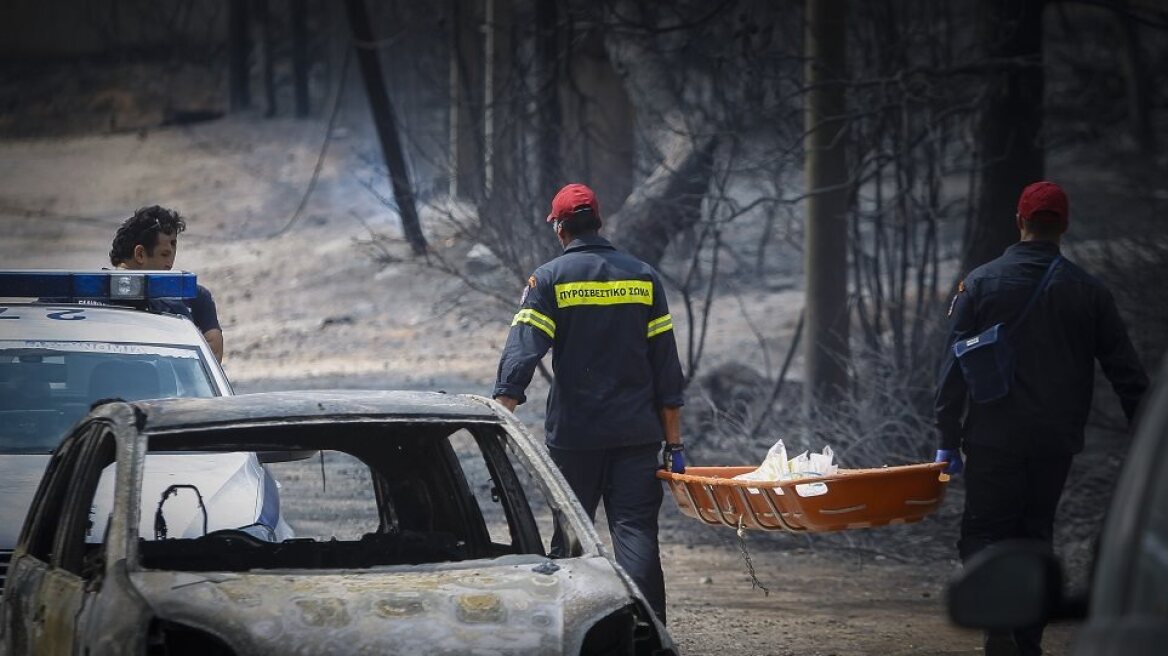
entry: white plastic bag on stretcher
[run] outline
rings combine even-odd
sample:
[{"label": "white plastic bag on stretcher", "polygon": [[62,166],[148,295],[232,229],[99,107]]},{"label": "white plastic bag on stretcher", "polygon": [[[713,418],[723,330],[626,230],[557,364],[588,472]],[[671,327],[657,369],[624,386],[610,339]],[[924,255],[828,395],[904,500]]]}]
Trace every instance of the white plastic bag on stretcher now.
[{"label": "white plastic bag on stretcher", "polygon": [[[834,454],[830,446],[825,446],[821,453],[810,453],[806,451],[792,459],[788,460],[785,446],[780,438],[769,450],[761,466],[753,471],[733,477],[739,480],[766,481],[782,481],[833,475],[838,471],[838,466],[833,462]],[[821,495],[827,493],[827,485],[822,482],[796,485],[796,493],[805,497]],[[747,488],[751,494],[760,494],[758,488]],[[777,494],[784,494],[783,488],[773,488]]]}]

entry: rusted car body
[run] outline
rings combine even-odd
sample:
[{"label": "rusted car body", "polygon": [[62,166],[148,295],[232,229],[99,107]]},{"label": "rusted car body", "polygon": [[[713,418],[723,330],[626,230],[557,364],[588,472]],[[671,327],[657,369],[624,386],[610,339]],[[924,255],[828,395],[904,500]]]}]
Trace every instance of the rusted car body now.
[{"label": "rusted car body", "polygon": [[[673,644],[628,576],[616,565],[543,448],[510,414],[486,398],[415,392],[283,392],[216,398],[110,403],[95,408],[54,453],[12,557],[7,593],[0,605],[0,643],[9,654],[578,654],[674,654]],[[197,537],[167,537],[166,522],[203,505],[197,489],[178,480],[155,499],[142,492],[143,470],[148,458],[177,453],[239,451],[324,451],[348,459],[309,493],[347,485],[342,473],[368,469],[370,512],[364,522],[345,535],[347,492],[316,519],[343,523],[312,536],[268,543],[238,529],[213,530]],[[567,554],[550,557],[547,538],[552,519],[564,534]],[[109,517],[92,517],[95,496],[113,495]],[[279,475],[284,486],[311,477],[313,466],[301,464],[304,474]],[[299,536],[314,534],[310,520],[288,516]],[[154,511],[153,536],[147,534],[143,514]],[[549,517],[536,517],[541,503]]]}]

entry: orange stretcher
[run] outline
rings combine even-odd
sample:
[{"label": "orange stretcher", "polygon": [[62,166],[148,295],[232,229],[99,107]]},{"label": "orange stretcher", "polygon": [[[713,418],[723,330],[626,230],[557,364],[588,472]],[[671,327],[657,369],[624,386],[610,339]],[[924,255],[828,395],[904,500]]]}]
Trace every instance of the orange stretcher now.
[{"label": "orange stretcher", "polygon": [[658,470],[657,476],[667,482],[682,513],[708,524],[770,531],[823,532],[916,522],[937,509],[942,503],[949,476],[941,472],[948,464],[941,462],[868,469],[842,469],[830,476],[782,481],[733,480],[733,476],[754,471],[755,467],[688,467],[683,475]]}]

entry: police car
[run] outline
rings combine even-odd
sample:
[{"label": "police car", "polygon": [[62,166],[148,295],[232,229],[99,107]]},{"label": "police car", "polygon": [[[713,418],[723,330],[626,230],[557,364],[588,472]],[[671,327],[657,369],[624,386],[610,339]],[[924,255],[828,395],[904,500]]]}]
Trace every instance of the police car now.
[{"label": "police car", "polygon": [[[4,584],[4,573],[26,513],[51,454],[69,428],[98,400],[118,398],[128,401],[169,397],[211,397],[232,395],[231,385],[199,331],[183,313],[182,301],[196,294],[196,276],[185,272],[98,271],[88,272],[31,271],[0,271],[0,499],[0,592]],[[172,522],[171,535],[196,536],[209,529],[244,528],[262,539],[284,539],[293,534],[279,513],[278,486],[253,452],[200,455],[153,455],[145,462],[145,479],[150,489],[181,485],[196,486],[206,502],[209,525],[204,527],[199,509],[193,507]],[[108,509],[94,508],[94,517],[106,517]],[[144,530],[152,518],[142,517]]]}]

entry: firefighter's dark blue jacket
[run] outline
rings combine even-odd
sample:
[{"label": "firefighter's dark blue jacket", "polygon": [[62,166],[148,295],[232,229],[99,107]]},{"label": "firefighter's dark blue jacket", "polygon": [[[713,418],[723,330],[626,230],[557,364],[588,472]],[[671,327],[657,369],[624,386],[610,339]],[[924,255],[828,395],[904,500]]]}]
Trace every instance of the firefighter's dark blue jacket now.
[{"label": "firefighter's dark blue jacket", "polygon": [[[1020,326],[1014,324],[1049,265],[1060,252],[1056,242],[1029,241],[1013,244],[1002,256],[974,270],[963,282],[951,306],[951,326],[939,374],[936,402],[936,416],[943,449],[956,449],[963,443],[1012,448],[1032,447],[1048,453],[1077,453],[1083,449],[1083,431],[1091,405],[1094,377],[1094,360],[1098,360],[1130,421],[1149,383],[1110,293],[1101,282],[1065,258],[1056,268],[1049,285]],[[1017,359],[1017,370],[1008,395],[1001,400],[984,404],[967,403],[967,387],[949,345],[972,337],[1000,321],[1006,324]]]},{"label": "firefighter's dark blue jacket", "polygon": [[561,449],[597,449],[660,442],[664,437],[659,415],[660,408],[683,406],[683,379],[671,318],[660,278],[649,265],[615,249],[606,239],[592,234],[572,240],[561,256],[539,267],[529,281],[502,353],[493,394],[526,400],[524,392],[541,357],[552,348],[554,379],[547,402],[546,442]]}]

